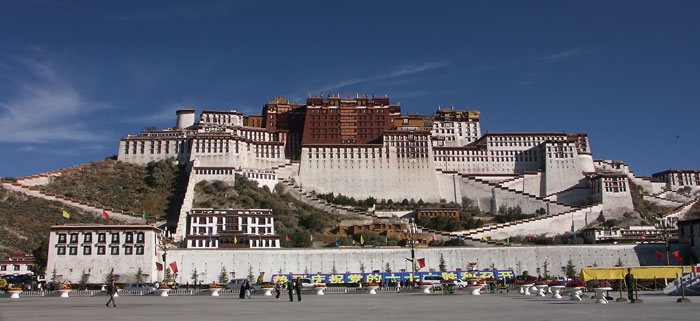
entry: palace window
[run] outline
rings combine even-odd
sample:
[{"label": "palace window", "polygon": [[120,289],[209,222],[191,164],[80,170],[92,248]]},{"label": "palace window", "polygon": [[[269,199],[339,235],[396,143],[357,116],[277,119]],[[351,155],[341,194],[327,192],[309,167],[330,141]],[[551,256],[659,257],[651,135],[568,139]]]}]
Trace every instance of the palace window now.
[{"label": "palace window", "polygon": [[105,243],[106,241],[106,233],[98,233],[98,243]]},{"label": "palace window", "polygon": [[111,247],[111,255],[119,255],[119,248],[118,246],[115,246]]},{"label": "palace window", "polygon": [[116,233],[112,233],[112,243],[119,243],[119,234],[117,231]]},{"label": "palace window", "polygon": [[70,236],[70,243],[78,243],[78,233],[71,233]]},{"label": "palace window", "polygon": [[135,235],[137,235],[136,242],[137,243],[144,243],[144,232],[139,232]]},{"label": "palace window", "polygon": [[136,255],[143,255],[144,253],[144,246],[137,246],[135,247],[136,251]]},{"label": "palace window", "polygon": [[133,253],[133,247],[131,246],[126,246],[124,249],[124,254],[127,255],[132,255]]},{"label": "palace window", "polygon": [[105,255],[105,246],[98,246],[96,247],[97,249],[97,255]]},{"label": "palace window", "polygon": [[91,232],[88,232],[84,233],[84,242],[89,243],[93,242],[92,241],[92,234]]},{"label": "palace window", "polygon": [[66,234],[58,234],[58,243],[66,243]]},{"label": "palace window", "polygon": [[60,255],[65,255],[66,253],[66,248],[62,246],[58,247],[57,248],[57,254]]},{"label": "palace window", "polygon": [[69,255],[77,255],[77,248],[78,247],[73,246],[69,247]]},{"label": "palace window", "polygon": [[91,251],[92,247],[90,246],[86,246],[84,247],[83,248],[83,255],[91,255]]},{"label": "palace window", "polygon": [[125,243],[133,243],[133,232],[127,232],[126,234]]}]

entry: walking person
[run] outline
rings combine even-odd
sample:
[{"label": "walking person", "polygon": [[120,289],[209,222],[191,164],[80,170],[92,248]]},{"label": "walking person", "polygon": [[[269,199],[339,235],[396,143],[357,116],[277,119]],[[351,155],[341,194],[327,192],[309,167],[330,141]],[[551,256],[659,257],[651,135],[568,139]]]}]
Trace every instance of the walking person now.
[{"label": "walking person", "polygon": [[635,298],[634,297],[634,292],[636,285],[636,281],[634,276],[631,271],[631,267],[627,269],[627,274],[625,278],[626,284],[627,282],[628,292],[628,298],[630,302],[633,302]]},{"label": "walking person", "polygon": [[245,283],[245,297],[249,299],[251,299],[251,288],[250,283],[251,282],[247,281]]},{"label": "walking person", "polygon": [[246,296],[246,282],[242,282],[239,291],[239,297],[240,299],[244,299]]},{"label": "walking person", "polygon": [[112,280],[110,284],[107,288],[107,291],[110,296],[110,299],[107,301],[106,306],[109,307],[109,303],[111,302],[114,308],[116,306],[114,298],[114,294],[116,293],[116,286],[114,280]]},{"label": "walking person", "polygon": [[281,291],[281,281],[277,280],[279,281],[275,284],[276,299],[278,300],[280,299]]},{"label": "walking person", "polygon": [[292,302],[293,302],[293,295],[294,289],[293,284],[293,280],[290,275],[290,277],[287,282],[287,289],[289,297],[289,301]]},{"label": "walking person", "polygon": [[301,300],[301,294],[302,288],[301,279],[298,277],[297,276],[295,287],[297,294],[297,301],[300,302]]}]

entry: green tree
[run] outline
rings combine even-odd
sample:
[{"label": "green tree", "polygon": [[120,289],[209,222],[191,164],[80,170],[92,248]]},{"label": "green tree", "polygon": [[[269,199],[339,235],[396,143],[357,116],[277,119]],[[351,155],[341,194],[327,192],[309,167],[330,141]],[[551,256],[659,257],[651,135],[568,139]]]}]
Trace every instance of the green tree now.
[{"label": "green tree", "polygon": [[[115,280],[114,269],[111,269],[109,273],[106,274],[105,279],[105,284],[111,284],[111,282]],[[55,272],[55,269],[54,270]]]},{"label": "green tree", "polygon": [[361,262],[361,264],[360,269],[361,273],[365,273],[365,266],[363,262]]},{"label": "green tree", "polygon": [[136,272],[135,277],[137,283],[143,283],[144,281],[143,272],[141,267],[139,267]]},{"label": "green tree", "polygon": [[389,263],[387,262],[385,266],[385,271],[383,272],[389,273],[393,272],[392,271]]},{"label": "green tree", "polygon": [[249,273],[247,277],[247,278],[249,282],[253,282],[255,277],[253,271],[253,267],[249,265]]},{"label": "green tree", "polygon": [[199,274],[196,268],[192,271],[191,278],[192,280],[194,285],[197,286],[199,282]]},{"label": "green tree", "polygon": [[81,289],[87,286],[89,276],[86,274],[85,270],[82,270],[82,272],[79,283]]},{"label": "green tree", "polygon": [[333,274],[337,274],[337,270],[336,265],[334,260],[332,267],[332,269],[331,273]]},{"label": "green tree", "polygon": [[167,283],[171,282],[173,281],[173,277],[169,267],[165,267],[165,271],[164,282]]},{"label": "green tree", "polygon": [[228,283],[228,273],[225,267],[222,266],[221,271],[219,275],[218,280],[219,284],[223,285]]},{"label": "green tree", "polygon": [[447,271],[446,264],[445,260],[442,253],[441,252],[439,263],[439,270],[443,272]]},{"label": "green tree", "polygon": [[576,267],[573,263],[571,259],[570,258],[567,262],[567,264],[565,270],[566,276],[572,278],[576,277],[577,274]]}]

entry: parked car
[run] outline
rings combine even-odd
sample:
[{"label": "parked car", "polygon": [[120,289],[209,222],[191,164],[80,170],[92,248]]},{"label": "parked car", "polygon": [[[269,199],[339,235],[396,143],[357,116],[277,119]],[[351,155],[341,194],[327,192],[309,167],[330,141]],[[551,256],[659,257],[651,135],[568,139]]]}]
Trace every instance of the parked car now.
[{"label": "parked car", "polygon": [[[227,285],[226,286],[227,289],[239,290],[241,286],[244,282],[248,281],[248,279],[244,278],[237,278],[235,279],[231,279]],[[254,292],[256,289],[254,285],[251,285],[251,292]]]},{"label": "parked car", "polygon": [[421,282],[424,284],[432,284],[434,285],[442,283],[444,279],[443,278],[442,276],[436,275],[427,275],[422,277]]},{"label": "parked car", "polygon": [[150,293],[156,292],[156,288],[152,286],[142,283],[135,283],[127,286],[122,289],[122,290],[129,291],[140,291]]}]

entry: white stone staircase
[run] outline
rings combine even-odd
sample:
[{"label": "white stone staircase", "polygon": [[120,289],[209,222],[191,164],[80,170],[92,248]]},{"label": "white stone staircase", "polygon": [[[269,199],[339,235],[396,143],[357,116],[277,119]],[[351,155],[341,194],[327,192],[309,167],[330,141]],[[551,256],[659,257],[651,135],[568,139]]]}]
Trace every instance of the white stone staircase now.
[{"label": "white stone staircase", "polygon": [[680,296],[682,291],[681,284],[683,284],[685,288],[685,296],[696,296],[700,295],[700,275],[697,271],[700,269],[700,265],[694,267],[692,267],[692,271],[681,278],[676,279],[670,283],[663,289],[663,293],[667,295],[676,296]]}]

